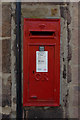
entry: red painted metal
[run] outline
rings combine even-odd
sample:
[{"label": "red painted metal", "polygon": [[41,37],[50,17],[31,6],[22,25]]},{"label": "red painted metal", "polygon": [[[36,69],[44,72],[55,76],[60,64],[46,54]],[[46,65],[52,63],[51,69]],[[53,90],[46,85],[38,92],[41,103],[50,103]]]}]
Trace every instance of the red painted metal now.
[{"label": "red painted metal", "polygon": [[[60,19],[36,19],[24,18],[24,32],[23,49],[23,106],[59,106],[60,104]],[[36,72],[36,51],[39,51],[39,46],[44,46],[46,52],[47,50],[48,52],[48,72]]]}]

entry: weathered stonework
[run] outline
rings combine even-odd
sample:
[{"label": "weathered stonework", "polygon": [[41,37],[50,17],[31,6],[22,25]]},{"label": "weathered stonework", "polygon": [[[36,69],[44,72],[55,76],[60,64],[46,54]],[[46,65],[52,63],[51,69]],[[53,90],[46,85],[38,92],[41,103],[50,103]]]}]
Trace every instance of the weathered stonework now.
[{"label": "weathered stonework", "polygon": [[7,104],[7,106],[11,106],[11,74],[5,73],[4,75],[3,73],[2,86],[2,94],[3,92],[2,97],[2,107],[5,107]]},{"label": "weathered stonework", "polygon": [[63,72],[63,78],[66,79],[66,65],[64,65]]},{"label": "weathered stonework", "polygon": [[11,73],[11,40],[9,39],[6,40],[6,39],[2,41],[2,71],[5,73]]},{"label": "weathered stonework", "polygon": [[1,36],[2,42],[2,111],[0,111],[1,115],[2,113],[2,118],[10,118],[11,110],[11,91],[12,87],[11,72],[11,3],[2,3],[2,38]]},{"label": "weathered stonework", "polygon": [[[61,22],[61,30],[60,39],[61,37],[60,44],[60,102],[61,106],[56,108],[52,107],[27,107],[23,108],[23,118],[71,118],[78,118],[78,91],[80,91],[78,88],[78,8],[78,3],[30,3],[22,3],[21,6],[21,13],[22,13],[21,17],[21,21],[22,43],[23,41],[23,19],[24,17],[31,18],[53,18],[57,17],[60,18]],[[0,114],[3,114],[3,118],[16,118],[16,13],[15,15],[16,9],[16,3],[3,3],[3,7],[2,8],[3,14],[2,18],[3,22],[2,33],[2,59],[3,63],[2,64],[2,70],[0,74],[0,78],[2,78],[2,95],[2,101],[3,99],[2,106],[3,108],[1,113]],[[23,52],[23,42],[22,44],[22,54]],[[23,76],[23,66],[22,68],[22,76]],[[1,75],[2,71],[4,73]],[[22,59],[23,61],[23,57],[22,55]],[[23,81],[23,77],[22,77],[22,81]],[[1,107],[1,103],[0,101],[0,105]]]},{"label": "weathered stonework", "polygon": [[11,35],[11,3],[2,3],[2,36],[5,37],[10,37]]},{"label": "weathered stonework", "polygon": [[2,4],[0,4],[0,17],[1,15],[0,20],[0,119],[2,119],[2,112],[1,114],[2,110],[2,38],[1,40],[2,32]]},{"label": "weathered stonework", "polygon": [[68,62],[71,60],[72,56],[72,50],[70,45],[68,43]]},{"label": "weathered stonework", "polygon": [[21,8],[22,8],[21,12],[22,10],[22,17],[26,17],[29,18],[27,17],[32,18],[42,18],[55,17],[59,17],[60,16],[59,11],[59,5],[56,5],[56,6],[52,3],[46,4],[48,3],[34,3],[36,4],[32,3],[27,3],[23,4],[23,2]]},{"label": "weathered stonework", "polygon": [[[68,80],[67,78],[69,91],[68,103],[68,107],[67,109],[68,113],[68,117],[71,118],[78,118],[78,90],[76,93],[76,88],[74,91],[75,86],[79,85],[78,84],[78,66],[75,65],[78,65],[78,51],[76,49],[78,46],[78,3],[72,3],[68,6],[70,13],[71,17],[71,21],[68,25],[68,30],[72,32],[70,32],[71,35],[69,39],[68,40],[68,67],[67,65],[68,69],[67,74]],[[76,107],[75,105],[74,103],[76,103]],[[75,83],[77,84],[74,84]]]},{"label": "weathered stonework", "polygon": [[68,83],[72,81],[72,72],[71,74],[72,70],[71,72],[71,67],[68,63],[68,67],[67,65],[68,69],[67,74],[67,81]]},{"label": "weathered stonework", "polygon": [[68,26],[71,22],[71,18],[70,13],[68,6],[64,7],[66,6],[62,6],[60,7],[61,11],[61,17],[63,17],[66,21],[67,19],[67,21]]},{"label": "weathered stonework", "polygon": [[11,112],[11,116],[12,118],[16,118],[16,103],[14,102],[14,98],[16,102],[16,31],[15,33],[16,29],[16,5],[17,4],[13,3],[11,5],[12,12],[11,25],[11,69],[12,83],[12,88],[11,92],[12,96],[11,94],[12,107],[11,110],[12,108]]}]

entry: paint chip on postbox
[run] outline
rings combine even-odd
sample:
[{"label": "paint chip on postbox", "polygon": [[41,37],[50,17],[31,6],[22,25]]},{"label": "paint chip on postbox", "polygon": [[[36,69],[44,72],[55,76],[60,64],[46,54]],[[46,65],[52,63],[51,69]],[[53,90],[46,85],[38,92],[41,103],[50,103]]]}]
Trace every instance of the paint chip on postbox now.
[{"label": "paint chip on postbox", "polygon": [[48,51],[36,51],[36,72],[48,72]]}]

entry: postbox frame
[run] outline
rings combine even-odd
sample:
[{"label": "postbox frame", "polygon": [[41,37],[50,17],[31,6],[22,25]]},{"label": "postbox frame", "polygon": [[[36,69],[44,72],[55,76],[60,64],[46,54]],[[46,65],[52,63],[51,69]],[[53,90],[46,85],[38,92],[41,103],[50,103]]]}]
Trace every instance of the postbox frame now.
[{"label": "postbox frame", "polygon": [[[24,18],[24,31],[23,46],[23,106],[59,106],[60,104],[60,19],[42,19],[36,18],[38,19],[28,18]],[[28,98],[26,97],[28,94],[28,90],[27,92],[28,88],[29,80],[28,81],[29,76],[28,69],[29,66],[28,63],[27,59],[28,61],[28,54],[27,56],[28,47],[26,46],[30,46],[33,45],[43,45],[48,46],[46,45],[55,46],[55,71],[56,75],[55,73],[56,85],[56,89],[57,91],[55,95],[56,99],[56,102],[49,102],[43,101],[45,102],[39,102],[41,101],[37,102],[38,101],[32,102],[28,101]],[[31,22],[41,21],[45,21],[43,22],[47,21],[47,24],[49,20],[49,22],[53,22],[54,25],[54,22],[57,22],[58,26],[59,27],[57,32],[57,36],[56,38],[52,38],[52,36],[45,36],[41,38],[41,37],[38,39],[50,39],[48,38],[52,39],[55,39],[56,41],[52,43],[53,42],[47,43],[41,43],[37,42],[39,43],[33,42],[32,43],[28,41],[30,41],[29,33],[29,31],[35,31],[41,31],[37,29],[36,30],[31,28],[31,30],[30,30],[28,25],[28,21],[29,22],[33,21]],[[31,39],[36,39],[40,36],[31,36]],[[55,31],[55,29],[50,30],[53,31]],[[46,31],[50,31],[48,30],[50,29],[46,30]],[[28,26],[28,29],[25,29],[27,28],[27,27]],[[26,67],[27,65],[28,67]],[[29,30],[28,32],[28,30],[29,29]]]}]

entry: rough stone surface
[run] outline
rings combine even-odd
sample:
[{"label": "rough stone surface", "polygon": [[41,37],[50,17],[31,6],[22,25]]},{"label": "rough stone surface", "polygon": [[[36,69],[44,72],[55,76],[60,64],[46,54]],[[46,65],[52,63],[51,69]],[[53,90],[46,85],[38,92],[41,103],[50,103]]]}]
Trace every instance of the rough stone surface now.
[{"label": "rough stone surface", "polygon": [[11,4],[9,3],[5,3],[3,4],[2,5],[2,36],[4,37],[8,36],[7,37],[11,36]]},{"label": "rough stone surface", "polygon": [[64,7],[61,6],[60,10],[61,8],[61,17],[63,17],[66,21],[67,19],[67,23],[70,24],[71,23],[71,19],[70,12],[68,8],[69,7],[62,6]]},{"label": "rough stone surface", "polygon": [[[1,109],[0,107],[0,113],[2,114],[2,118],[4,119],[8,119],[10,118],[11,108],[11,91],[12,87],[11,72],[11,3],[2,3],[2,38],[1,37],[0,39],[2,39],[2,107]],[[1,110],[2,109],[2,111]]]},{"label": "rough stone surface", "polygon": [[[11,114],[11,118],[14,118],[15,120],[16,116],[16,102],[15,104],[16,96],[16,31],[15,33],[16,29],[16,22],[15,24],[16,20],[15,22],[16,18],[15,15],[16,17],[16,12],[15,14],[16,10],[16,3],[12,3],[11,6],[12,12],[11,25],[11,70],[12,84],[11,97],[11,103],[12,101],[11,106],[12,109]],[[14,99],[15,97],[15,101]]]},{"label": "rough stone surface", "polygon": [[16,98],[13,98],[13,103],[16,104]]},{"label": "rough stone surface", "polygon": [[8,74],[4,73],[6,74],[3,74],[2,85],[2,105],[4,108],[7,104],[7,106],[11,106],[11,75],[7,73]]},{"label": "rough stone surface", "polygon": [[72,60],[73,67],[74,66],[78,66],[78,48],[74,48],[76,49],[73,49]]},{"label": "rough stone surface", "polygon": [[0,38],[2,35],[2,4],[0,4],[0,17],[1,15],[0,20]]},{"label": "rough stone surface", "polygon": [[2,72],[2,40],[0,40],[0,72]]},{"label": "rough stone surface", "polygon": [[5,73],[10,73],[11,71],[11,40],[6,40],[6,39],[2,41],[2,71]]},{"label": "rough stone surface", "polygon": [[63,76],[64,80],[66,77],[66,66],[64,64]]},{"label": "rough stone surface", "polygon": [[35,3],[30,4],[26,3],[27,4],[22,4],[21,9],[22,7],[22,17],[36,18],[42,18],[55,17],[59,17],[59,5],[56,5],[56,6],[52,3],[53,4],[41,3],[37,3],[33,4]]},{"label": "rough stone surface", "polygon": [[71,60],[72,56],[72,50],[70,45],[68,45],[68,62]]},{"label": "rough stone surface", "polygon": [[68,26],[67,30],[68,34],[67,38],[68,40],[68,44],[70,42],[71,38],[71,31]]},{"label": "rough stone surface", "polygon": [[67,76],[67,81],[68,83],[71,82],[72,78],[71,69],[71,67],[68,63],[68,67]]},{"label": "rough stone surface", "polygon": [[[78,48],[77,50],[78,46],[78,3],[72,3],[68,6],[69,8],[69,9],[71,17],[71,22],[68,26],[68,27],[71,31],[71,37],[69,41],[68,42],[69,47],[70,45],[68,52],[69,59],[68,64],[68,73],[70,74],[67,74],[69,84],[68,85],[69,92],[68,101],[68,108],[67,106],[68,116],[70,118],[76,118],[77,120],[78,116],[78,92],[75,88],[75,86],[78,86]],[[69,55],[70,54],[72,55]]]},{"label": "rough stone surface", "polygon": [[63,111],[61,107],[54,107],[56,108],[53,107],[51,108],[49,108],[45,110],[46,109],[41,109],[37,108],[33,109],[30,108],[27,112],[26,110],[27,114],[26,112],[27,115],[27,118],[31,119],[30,118],[36,119],[43,118],[62,118],[63,116]]},{"label": "rough stone surface", "polygon": [[2,116],[2,120],[6,120],[4,119],[9,120],[10,119],[10,115],[3,114]]}]

